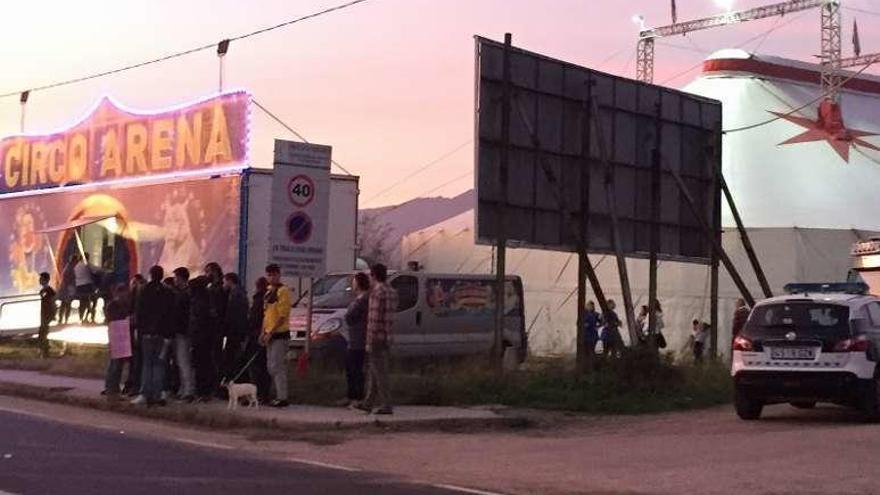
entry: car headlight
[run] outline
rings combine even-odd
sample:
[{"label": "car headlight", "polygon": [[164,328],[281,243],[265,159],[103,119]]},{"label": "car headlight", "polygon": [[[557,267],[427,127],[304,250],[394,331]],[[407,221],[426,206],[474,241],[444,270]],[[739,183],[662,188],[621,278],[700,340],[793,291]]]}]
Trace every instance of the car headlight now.
[{"label": "car headlight", "polygon": [[317,331],[318,334],[322,334],[331,333],[339,330],[342,326],[342,320],[339,318],[331,318],[322,323],[318,328]]}]

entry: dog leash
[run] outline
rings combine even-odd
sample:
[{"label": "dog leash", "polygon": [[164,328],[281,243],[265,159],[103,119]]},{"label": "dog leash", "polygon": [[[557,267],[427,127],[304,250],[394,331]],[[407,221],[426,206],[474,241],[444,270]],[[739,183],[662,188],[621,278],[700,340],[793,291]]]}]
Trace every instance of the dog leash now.
[{"label": "dog leash", "polygon": [[237,379],[241,377],[241,376],[248,368],[253,362],[257,356],[260,351],[259,348],[252,356],[250,359],[233,379],[228,382],[231,383],[235,383]]}]

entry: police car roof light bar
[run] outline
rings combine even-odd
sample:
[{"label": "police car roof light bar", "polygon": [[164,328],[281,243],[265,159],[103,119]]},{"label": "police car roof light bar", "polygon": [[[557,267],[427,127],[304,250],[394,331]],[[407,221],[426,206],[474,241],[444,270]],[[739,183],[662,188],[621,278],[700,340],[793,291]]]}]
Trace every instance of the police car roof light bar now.
[{"label": "police car roof light bar", "polygon": [[867,294],[869,289],[867,284],[859,282],[837,282],[835,283],[790,283],[784,286],[784,291],[789,294],[827,293],[839,293],[857,295],[863,295]]}]

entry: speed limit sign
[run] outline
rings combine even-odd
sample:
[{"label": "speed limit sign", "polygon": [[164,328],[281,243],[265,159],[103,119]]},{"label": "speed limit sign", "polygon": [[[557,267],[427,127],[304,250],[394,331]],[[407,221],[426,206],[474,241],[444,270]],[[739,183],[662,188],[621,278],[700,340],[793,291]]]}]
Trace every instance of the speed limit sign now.
[{"label": "speed limit sign", "polygon": [[291,202],[295,205],[300,207],[304,207],[311,203],[315,196],[315,185],[310,177],[303,175],[297,175],[290,179],[287,192]]}]

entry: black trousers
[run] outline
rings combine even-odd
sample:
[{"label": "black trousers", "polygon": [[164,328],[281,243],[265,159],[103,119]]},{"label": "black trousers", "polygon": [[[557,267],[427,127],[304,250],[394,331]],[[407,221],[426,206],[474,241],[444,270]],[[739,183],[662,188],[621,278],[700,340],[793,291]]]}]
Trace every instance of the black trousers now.
[{"label": "black trousers", "polygon": [[364,366],[366,354],[365,350],[348,350],[346,353],[346,359],[345,363],[347,384],[347,398],[351,400],[359,401],[364,399],[365,385],[365,373]]},{"label": "black trousers", "polygon": [[217,368],[215,357],[216,352],[215,345],[215,338],[208,336],[193,337],[193,364],[195,369],[196,383],[196,391],[199,396],[204,397],[212,396],[216,392],[218,387]]},{"label": "black trousers", "polygon": [[243,351],[243,338],[239,336],[227,336],[222,354],[222,361],[221,371],[222,377],[228,381],[232,381],[241,370],[246,361],[242,361]]}]

